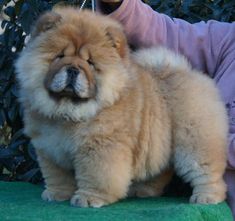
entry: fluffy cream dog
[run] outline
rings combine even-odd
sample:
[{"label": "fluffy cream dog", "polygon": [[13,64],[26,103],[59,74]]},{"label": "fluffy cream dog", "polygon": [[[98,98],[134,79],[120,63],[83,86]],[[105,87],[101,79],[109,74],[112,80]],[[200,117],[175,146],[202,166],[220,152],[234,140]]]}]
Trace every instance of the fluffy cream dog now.
[{"label": "fluffy cream dog", "polygon": [[159,195],[168,179],[168,169],[172,168],[193,187],[193,193],[189,201],[197,203],[217,203],[224,200],[226,188],[222,178],[226,163],[226,143],[227,127],[226,112],[213,82],[205,76],[192,69],[183,58],[164,49],[150,49],[142,50],[134,54],[130,54],[122,28],[119,24],[109,18],[86,11],[79,12],[71,7],[44,14],[37,22],[29,43],[16,62],[16,67],[21,88],[20,100],[24,108],[25,133],[30,136],[37,152],[38,159],[46,184],[46,188],[41,197],[49,201],[71,200],[72,205],[84,207],[100,207],[114,202],[129,195],[146,196]]}]

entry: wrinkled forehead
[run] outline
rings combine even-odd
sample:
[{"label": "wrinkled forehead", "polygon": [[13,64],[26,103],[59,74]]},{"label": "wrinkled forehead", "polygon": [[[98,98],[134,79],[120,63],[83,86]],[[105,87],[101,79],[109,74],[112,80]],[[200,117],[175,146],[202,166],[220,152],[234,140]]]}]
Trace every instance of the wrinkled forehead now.
[{"label": "wrinkled forehead", "polygon": [[45,34],[43,41],[41,40],[42,46],[45,50],[49,50],[56,53],[62,52],[68,55],[70,54],[77,53],[83,48],[93,48],[101,46],[105,46],[108,42],[107,36],[105,36],[105,31],[103,26],[99,23],[95,25],[90,22],[84,21],[84,19],[79,19],[79,16],[77,19],[72,21],[66,20],[62,20],[60,24],[56,27]]}]

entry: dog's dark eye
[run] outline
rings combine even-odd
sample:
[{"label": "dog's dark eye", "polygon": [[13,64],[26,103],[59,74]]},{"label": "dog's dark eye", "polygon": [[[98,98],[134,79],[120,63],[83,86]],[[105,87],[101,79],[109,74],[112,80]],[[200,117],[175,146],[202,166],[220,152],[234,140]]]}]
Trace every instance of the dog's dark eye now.
[{"label": "dog's dark eye", "polygon": [[90,59],[87,60],[87,61],[89,65],[94,66],[94,62]]},{"label": "dog's dark eye", "polygon": [[62,59],[64,57],[64,53],[61,53],[57,55],[56,58],[57,59]]}]

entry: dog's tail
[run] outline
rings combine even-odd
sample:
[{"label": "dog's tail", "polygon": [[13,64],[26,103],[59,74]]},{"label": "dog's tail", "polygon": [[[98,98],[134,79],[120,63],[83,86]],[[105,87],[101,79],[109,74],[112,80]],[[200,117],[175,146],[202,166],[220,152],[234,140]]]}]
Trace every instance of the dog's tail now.
[{"label": "dog's tail", "polygon": [[176,53],[166,48],[162,47],[152,47],[154,48],[142,49],[141,49],[133,53],[133,58],[137,64],[138,64],[144,68],[149,69],[155,72],[160,72],[163,70],[168,70],[168,72],[176,72],[181,71],[179,72],[186,71],[187,72],[192,69],[192,67],[184,56]]}]

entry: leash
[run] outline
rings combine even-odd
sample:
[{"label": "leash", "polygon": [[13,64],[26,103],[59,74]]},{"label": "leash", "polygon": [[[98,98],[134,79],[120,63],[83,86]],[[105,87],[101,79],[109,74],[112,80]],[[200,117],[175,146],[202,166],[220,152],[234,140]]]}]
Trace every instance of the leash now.
[{"label": "leash", "polygon": [[[93,13],[95,10],[95,0],[91,0],[92,8]],[[84,0],[81,5],[80,8],[81,11],[84,7],[87,1],[88,0]]]}]

